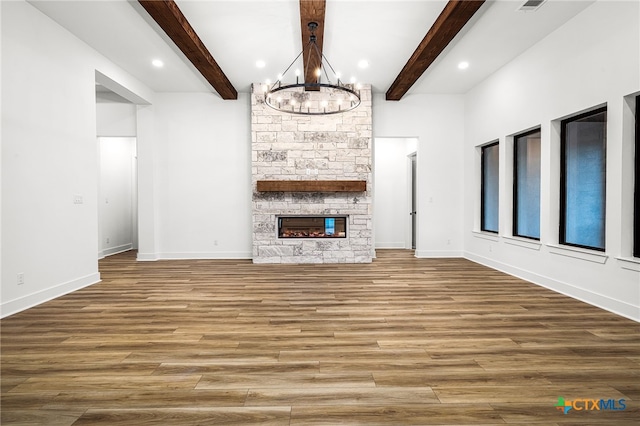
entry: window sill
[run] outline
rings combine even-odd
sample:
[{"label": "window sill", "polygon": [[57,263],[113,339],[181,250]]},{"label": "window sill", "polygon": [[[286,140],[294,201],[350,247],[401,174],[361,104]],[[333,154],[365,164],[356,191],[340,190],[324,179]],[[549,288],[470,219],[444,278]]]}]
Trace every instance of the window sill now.
[{"label": "window sill", "polygon": [[501,237],[497,234],[481,231],[472,231],[474,237],[489,240],[495,242],[499,242],[500,238]]},{"label": "window sill", "polygon": [[603,253],[598,252],[586,249],[583,249],[575,247],[563,246],[547,244],[549,248],[550,253],[574,258],[588,261],[601,264],[605,264],[609,256]]},{"label": "window sill", "polygon": [[518,237],[510,236],[503,236],[505,243],[517,246],[534,250],[539,251],[542,245],[539,241],[522,238]]},{"label": "window sill", "polygon": [[622,268],[640,272],[640,259],[636,258],[624,257],[617,257],[618,262]]}]

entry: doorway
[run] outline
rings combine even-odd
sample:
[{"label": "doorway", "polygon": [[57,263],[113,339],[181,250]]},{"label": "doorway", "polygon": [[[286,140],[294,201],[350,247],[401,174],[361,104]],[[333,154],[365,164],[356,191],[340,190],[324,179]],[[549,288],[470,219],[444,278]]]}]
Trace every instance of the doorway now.
[{"label": "doorway", "polygon": [[95,74],[95,93],[98,175],[99,179],[97,192],[98,198],[98,258],[130,250],[137,250],[139,245],[138,194],[138,106],[151,105],[147,100],[96,69]]},{"label": "doorway", "polygon": [[408,155],[409,163],[409,184],[410,188],[409,193],[410,193],[409,200],[410,229],[411,241],[410,247],[414,250],[416,249],[417,237],[416,239],[417,233],[417,153],[415,152]]},{"label": "doorway", "polygon": [[137,173],[136,138],[130,137],[98,137],[99,166],[98,212],[99,222],[99,258],[130,250],[137,249]]},{"label": "doorway", "polygon": [[413,249],[417,243],[416,205],[417,183],[413,180],[417,179],[417,138],[374,138],[374,188],[373,201],[374,205],[373,214],[375,245],[375,249]]}]

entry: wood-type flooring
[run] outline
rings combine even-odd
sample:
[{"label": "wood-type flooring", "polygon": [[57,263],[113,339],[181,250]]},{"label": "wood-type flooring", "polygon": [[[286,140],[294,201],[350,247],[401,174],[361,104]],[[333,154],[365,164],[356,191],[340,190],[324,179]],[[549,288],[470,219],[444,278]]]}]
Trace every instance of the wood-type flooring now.
[{"label": "wood-type flooring", "polygon": [[[100,260],[102,282],[1,320],[1,425],[217,425],[228,424],[319,425],[359,424],[374,425],[640,425],[640,324],[464,259],[417,259],[406,250],[380,250],[373,264],[347,265],[255,265],[247,260],[205,260],[136,262],[133,251]],[[575,406],[565,414],[556,407],[560,397]],[[598,411],[594,402],[580,400],[606,401]]]}]

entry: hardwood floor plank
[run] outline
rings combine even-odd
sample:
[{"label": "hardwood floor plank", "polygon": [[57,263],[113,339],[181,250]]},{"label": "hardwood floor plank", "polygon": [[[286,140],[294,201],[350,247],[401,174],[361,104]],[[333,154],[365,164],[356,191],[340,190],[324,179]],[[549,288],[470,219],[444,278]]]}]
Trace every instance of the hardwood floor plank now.
[{"label": "hardwood floor plank", "polygon": [[543,403],[549,401],[557,401],[558,396],[563,396],[569,399],[587,397],[584,395],[600,395],[609,399],[624,399],[625,396],[609,385],[590,384],[586,383],[576,386],[572,384],[560,385],[536,384],[529,383],[525,386],[492,385],[484,386],[461,384],[457,386],[438,386],[433,388],[438,398],[445,404],[498,403],[508,400],[512,403]]},{"label": "hardwood floor plank", "polygon": [[170,393],[162,389],[146,389],[94,391],[61,392],[41,404],[44,409],[64,410],[78,408],[107,410],[112,409],[139,409],[162,408],[182,408],[239,407],[244,406],[247,397],[248,389],[231,389],[195,390],[191,388],[187,389],[172,389]]},{"label": "hardwood floor plank", "polygon": [[273,389],[269,388],[259,389],[252,389],[248,392],[246,406],[268,406],[290,404],[294,406],[303,405],[307,406],[316,405],[380,405],[439,404],[440,402],[430,387],[416,387],[412,388],[400,387],[364,387],[350,388],[336,387],[330,390],[318,387],[306,388],[300,388]]},{"label": "hardwood floor plank", "polygon": [[75,425],[77,420],[83,413],[83,411],[75,410],[64,411],[39,409],[37,410],[19,410],[11,410],[7,411],[3,410],[0,414],[0,423],[4,425],[19,426],[32,426],[36,425],[59,426],[68,426]]},{"label": "hardwood floor plank", "polygon": [[175,389],[193,389],[201,379],[200,375],[190,376],[168,376],[164,377],[154,376],[116,376],[112,375],[106,376],[53,376],[35,377],[29,379],[13,388],[9,393],[24,393],[44,391],[58,392],[62,392],[103,389],[108,390],[147,389],[163,389],[167,391]]},{"label": "hardwood floor plank", "polygon": [[154,425],[238,425],[270,425],[279,426],[288,424],[290,416],[290,407],[235,407],[221,408],[215,407],[213,408],[176,408],[132,409],[114,409],[106,410],[92,409],[83,414],[73,425],[78,426],[94,426],[105,425],[109,426]]},{"label": "hardwood floor plank", "polygon": [[571,411],[565,415],[560,412],[551,404],[538,404],[531,402],[525,402],[523,403],[516,403],[502,404],[492,403],[491,405],[496,412],[509,424],[534,425],[547,422],[555,422],[559,425],[564,426],[608,425],[623,426],[637,426],[640,417],[640,413],[637,406],[620,411],[607,410],[589,411]]},{"label": "hardwood floor plank", "polygon": [[402,371],[395,371],[373,372],[373,376],[377,386],[419,387],[428,386],[434,389],[453,389],[477,386],[511,386],[516,387],[547,386],[553,383],[540,373],[533,373],[529,374],[517,372],[488,372],[482,369],[466,368],[448,368],[442,370],[432,369],[412,372]]},{"label": "hardwood floor plank", "polygon": [[196,389],[217,389],[240,388],[287,388],[291,387],[300,388],[336,388],[375,387],[375,383],[370,373],[306,373],[296,372],[292,374],[286,373],[247,374],[221,375],[204,375],[196,387]]},{"label": "hardwood floor plank", "polygon": [[338,425],[342,424],[357,425],[436,425],[495,424],[504,424],[503,420],[491,406],[484,404],[467,405],[451,404],[426,404],[420,405],[413,404],[409,405],[377,405],[373,406],[363,405],[348,405],[292,406],[290,425]]}]

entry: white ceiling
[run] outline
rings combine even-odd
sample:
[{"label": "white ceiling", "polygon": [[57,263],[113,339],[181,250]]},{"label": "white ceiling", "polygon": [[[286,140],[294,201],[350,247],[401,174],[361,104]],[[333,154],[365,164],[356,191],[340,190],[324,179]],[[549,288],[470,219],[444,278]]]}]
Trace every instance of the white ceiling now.
[{"label": "white ceiling", "polygon": [[[177,0],[178,5],[238,92],[248,92],[252,82],[261,82],[268,78],[274,80],[302,49],[298,0]],[[344,81],[354,75],[360,82],[372,84],[374,92],[385,93],[446,4],[446,0],[327,0],[324,35],[324,53],[336,70],[342,71]],[[135,0],[79,1],[31,0],[30,3],[115,63],[158,92],[188,92],[213,90]],[[464,93],[587,7],[595,0],[549,0],[535,12],[516,11],[525,0],[488,0],[462,31],[407,93]],[[470,62],[468,70],[460,71],[456,65],[462,60]],[[155,68],[151,64],[152,59],[162,59],[164,68]],[[359,69],[357,64],[363,58],[371,64],[367,69]],[[261,70],[255,64],[258,59],[267,63]]]}]

